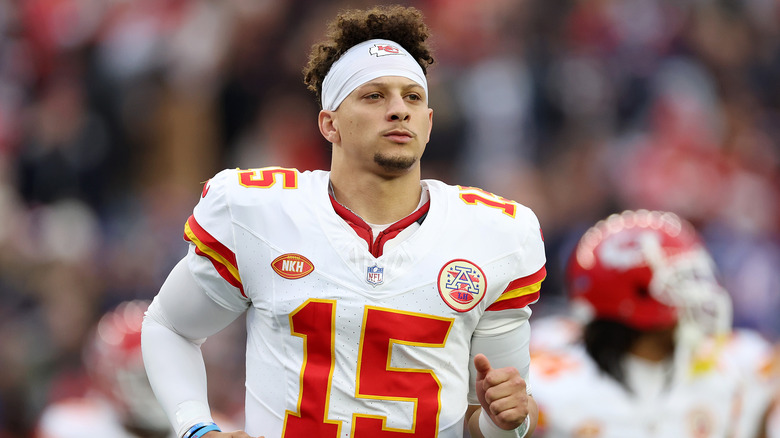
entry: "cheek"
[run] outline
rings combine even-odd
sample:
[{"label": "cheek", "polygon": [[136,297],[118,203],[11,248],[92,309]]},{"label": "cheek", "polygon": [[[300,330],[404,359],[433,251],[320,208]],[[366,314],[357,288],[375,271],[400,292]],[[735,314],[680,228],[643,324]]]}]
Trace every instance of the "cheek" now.
[{"label": "cheek", "polygon": [[358,115],[354,115],[342,121],[341,130],[342,134],[342,138],[349,138],[353,139],[358,138],[363,135],[367,132],[366,126]]},{"label": "cheek", "polygon": [[340,130],[340,136],[343,142],[345,140],[349,141],[354,138],[354,134],[356,130],[354,121],[346,121],[341,125]]},{"label": "cheek", "polygon": [[420,122],[417,133],[418,131],[425,140],[425,144],[426,143],[430,140],[430,136],[432,125],[428,119],[424,119],[424,121]]}]

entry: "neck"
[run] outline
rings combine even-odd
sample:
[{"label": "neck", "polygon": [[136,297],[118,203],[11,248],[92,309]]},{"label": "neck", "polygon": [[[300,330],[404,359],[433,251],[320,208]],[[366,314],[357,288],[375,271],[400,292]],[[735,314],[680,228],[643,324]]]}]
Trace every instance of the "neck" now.
[{"label": "neck", "polygon": [[630,353],[638,357],[649,361],[660,362],[665,360],[673,354],[675,346],[674,335],[674,329],[663,330],[647,332],[641,335],[634,343],[629,350]]},{"label": "neck", "polygon": [[388,179],[375,175],[346,174],[331,172],[331,182],[335,199],[367,222],[375,224],[390,224],[402,219],[415,211],[420,201],[421,191],[419,172],[412,172],[400,177]]}]

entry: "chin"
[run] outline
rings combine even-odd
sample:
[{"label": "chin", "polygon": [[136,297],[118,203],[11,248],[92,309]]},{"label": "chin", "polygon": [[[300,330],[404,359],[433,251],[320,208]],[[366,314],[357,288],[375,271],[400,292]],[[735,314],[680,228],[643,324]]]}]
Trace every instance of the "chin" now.
[{"label": "chin", "polygon": [[388,156],[380,154],[376,154],[374,157],[374,162],[387,172],[394,173],[405,173],[414,167],[418,162],[417,157],[401,156]]}]

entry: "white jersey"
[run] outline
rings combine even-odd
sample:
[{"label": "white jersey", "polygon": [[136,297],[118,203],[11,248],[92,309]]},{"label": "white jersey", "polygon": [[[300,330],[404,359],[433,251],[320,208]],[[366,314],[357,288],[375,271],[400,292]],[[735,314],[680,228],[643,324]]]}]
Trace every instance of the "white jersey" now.
[{"label": "white jersey", "polygon": [[532,354],[537,351],[546,350],[552,350],[566,347],[580,341],[582,336],[582,324],[577,320],[565,314],[553,314],[544,316],[537,318],[532,318],[533,328],[529,347]]},{"label": "white jersey", "polygon": [[[185,238],[192,243],[187,262],[194,277],[210,297],[224,307],[237,311],[248,309],[246,431],[251,435],[298,437],[373,437],[390,431],[410,436],[461,437],[467,403],[477,403],[469,383],[470,347],[472,336],[493,335],[528,324],[529,305],[538,299],[545,259],[540,227],[535,215],[526,207],[475,188],[452,186],[431,179],[422,182],[431,199],[416,212],[374,237],[361,219],[337,203],[329,194],[329,172],[302,172],[292,169],[223,170],[205,185],[202,198],[185,226]],[[383,243],[400,236],[392,246]]]},{"label": "white jersey", "polygon": [[556,350],[537,350],[532,356],[531,379],[534,383],[534,396],[540,408],[540,417],[536,435],[548,438],[558,437],[577,438],[649,438],[653,437],[700,438],[735,437],[742,392],[740,373],[720,362],[718,356],[689,362],[691,369],[682,370],[671,361],[663,364],[653,363],[630,357],[623,361],[627,384],[631,391],[600,370],[581,344],[575,344]]},{"label": "white jersey", "polygon": [[[763,424],[767,420],[766,415],[771,406],[773,398],[777,396],[780,382],[776,353],[772,344],[757,332],[746,329],[735,329],[730,335],[721,353],[723,360],[734,366],[741,372],[744,382],[744,388],[740,412],[741,412],[737,437],[742,438],[752,438],[758,436]],[[768,436],[780,437],[780,429],[776,429],[775,436],[768,431]],[[768,424],[770,431],[772,426]]]}]

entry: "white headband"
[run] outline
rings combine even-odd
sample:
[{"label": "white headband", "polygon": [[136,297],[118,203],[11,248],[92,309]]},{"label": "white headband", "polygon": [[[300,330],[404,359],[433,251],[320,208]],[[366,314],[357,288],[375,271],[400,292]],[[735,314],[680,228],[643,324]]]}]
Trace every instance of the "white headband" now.
[{"label": "white headband", "polygon": [[371,80],[384,76],[399,76],[408,78],[424,88],[426,100],[428,93],[427,80],[420,65],[416,61],[402,46],[390,40],[372,39],[356,45],[345,52],[331,67],[322,84],[322,103],[323,109],[332,111],[336,110],[344,99],[359,86]]}]

